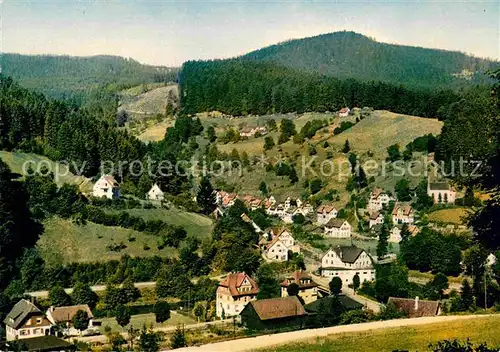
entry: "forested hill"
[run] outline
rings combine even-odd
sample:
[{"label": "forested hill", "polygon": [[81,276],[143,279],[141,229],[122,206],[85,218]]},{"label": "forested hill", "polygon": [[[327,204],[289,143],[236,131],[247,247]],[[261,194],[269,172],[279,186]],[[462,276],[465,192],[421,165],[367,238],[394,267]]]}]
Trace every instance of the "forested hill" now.
[{"label": "forested hill", "polygon": [[340,79],[294,69],[271,63],[232,59],[233,60],[191,61],[184,64],[179,75],[181,103],[183,111],[188,114],[215,110],[235,115],[279,113],[315,111],[319,112],[336,111],[345,106],[354,107],[368,106],[382,110],[389,110],[394,112],[425,117],[438,117],[452,103],[458,100],[458,95],[451,90],[431,89],[409,89],[399,85],[373,81],[367,82],[351,79]]},{"label": "forested hill", "polygon": [[357,33],[344,31],[321,35],[313,37],[288,41],[260,49],[246,54],[241,58],[262,61],[272,61],[285,66],[297,69],[302,69],[340,78],[353,78],[366,81],[380,81],[419,87],[436,87],[457,88],[473,84],[490,82],[484,72],[494,67],[498,67],[500,63],[484,59],[472,57],[459,52],[382,43]]},{"label": "forested hill", "polygon": [[152,66],[144,65],[134,60],[116,56],[98,56],[84,57],[37,55],[2,54],[2,73],[11,77],[24,87],[33,89],[54,98],[80,98],[86,95],[95,88],[105,89],[109,92],[116,92],[121,89],[144,83],[176,81],[177,69],[159,66]]}]

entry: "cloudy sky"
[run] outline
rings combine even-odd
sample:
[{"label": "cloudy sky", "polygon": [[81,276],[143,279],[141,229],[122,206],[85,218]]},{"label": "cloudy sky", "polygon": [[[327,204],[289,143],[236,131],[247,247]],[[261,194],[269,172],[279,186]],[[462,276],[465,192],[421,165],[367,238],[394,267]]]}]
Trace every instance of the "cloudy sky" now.
[{"label": "cloudy sky", "polygon": [[34,54],[48,53],[84,56],[100,54],[109,54],[130,57],[144,63],[162,65],[178,65],[187,60],[231,57],[281,41],[342,30],[352,30],[385,42],[462,51],[476,56],[500,59],[500,1],[370,1],[207,1],[177,0],[171,1],[149,0],[145,1],[67,0],[0,0],[2,19],[2,52]]}]

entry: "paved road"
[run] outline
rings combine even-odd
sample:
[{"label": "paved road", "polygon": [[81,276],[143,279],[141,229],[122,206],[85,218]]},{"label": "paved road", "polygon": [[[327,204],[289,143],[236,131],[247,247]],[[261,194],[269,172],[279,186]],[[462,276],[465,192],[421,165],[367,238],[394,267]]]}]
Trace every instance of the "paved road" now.
[{"label": "paved road", "polygon": [[427,317],[381,321],[324,328],[316,329],[301,330],[297,331],[240,339],[205,345],[198,347],[192,347],[177,349],[176,352],[235,352],[246,351],[263,348],[268,348],[293,342],[294,343],[303,340],[313,339],[330,335],[344,333],[362,332],[368,330],[421,325],[436,323],[446,323],[452,321],[461,320],[480,319],[486,317],[485,315],[469,315],[465,316],[447,316]]}]

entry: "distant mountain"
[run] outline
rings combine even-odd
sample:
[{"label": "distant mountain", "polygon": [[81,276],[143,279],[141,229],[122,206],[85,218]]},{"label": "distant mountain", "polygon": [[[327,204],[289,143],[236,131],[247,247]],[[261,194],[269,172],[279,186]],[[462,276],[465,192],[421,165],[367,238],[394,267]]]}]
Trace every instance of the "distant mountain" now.
[{"label": "distant mountain", "polygon": [[469,56],[459,52],[382,43],[357,33],[344,31],[321,35],[313,37],[288,41],[260,49],[246,54],[241,58],[262,61],[271,61],[292,68],[315,72],[340,78],[353,78],[366,81],[381,81],[408,86],[427,87],[456,88],[477,83],[486,83],[490,80],[483,72],[500,65],[499,62]]},{"label": "distant mountain", "polygon": [[15,79],[18,83],[27,88],[31,88],[55,98],[81,97],[95,88],[106,88],[107,91],[116,92],[122,89],[143,83],[164,82],[175,81],[178,69],[159,66],[153,66],[145,65],[131,59],[115,56],[99,56],[83,57],[39,55],[2,54],[2,73]]}]

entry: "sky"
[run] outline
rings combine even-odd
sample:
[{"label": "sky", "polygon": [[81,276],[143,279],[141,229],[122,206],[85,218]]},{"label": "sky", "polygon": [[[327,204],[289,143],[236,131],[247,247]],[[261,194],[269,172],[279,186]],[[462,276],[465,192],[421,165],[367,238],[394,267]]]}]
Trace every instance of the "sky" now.
[{"label": "sky", "polygon": [[297,1],[289,0],[247,1],[135,0],[110,1],[102,0],[1,0],[2,31],[1,52],[32,54],[50,54],[84,56],[107,54],[133,58],[143,63],[156,65],[177,66],[188,60],[234,57],[262,47],[286,40],[345,30],[351,30],[384,42],[461,51],[476,56],[500,60],[500,1],[375,1]]}]

